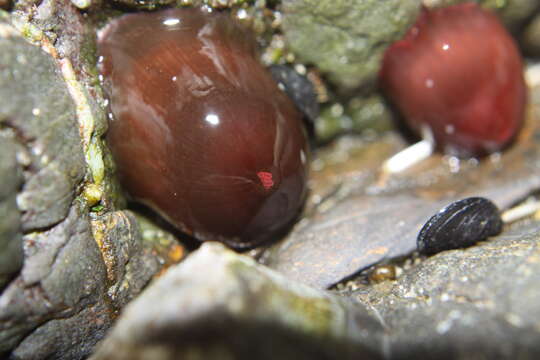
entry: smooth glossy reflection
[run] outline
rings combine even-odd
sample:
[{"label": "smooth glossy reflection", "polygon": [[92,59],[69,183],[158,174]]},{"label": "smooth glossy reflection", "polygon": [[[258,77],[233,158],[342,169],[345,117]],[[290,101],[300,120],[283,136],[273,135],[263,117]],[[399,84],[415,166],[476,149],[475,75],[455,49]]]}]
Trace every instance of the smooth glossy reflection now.
[{"label": "smooth glossy reflection", "polygon": [[180,19],[178,18],[168,18],[163,21],[163,24],[167,26],[174,26],[179,24],[180,23]]},{"label": "smooth glossy reflection", "polygon": [[252,37],[223,13],[211,13],[196,9],[177,9],[160,12],[129,15],[120,18],[106,28],[99,40],[99,51],[104,60],[100,65],[115,120],[111,122],[108,137],[123,185],[134,198],[147,204],[179,228],[202,240],[221,240],[238,248],[249,247],[268,239],[292,220],[300,209],[306,192],[306,163],[307,145],[300,114],[255,57],[255,43]]},{"label": "smooth glossy reflection", "polygon": [[207,121],[210,125],[215,126],[219,125],[220,121],[218,116],[214,114],[209,114],[205,116],[206,123]]}]

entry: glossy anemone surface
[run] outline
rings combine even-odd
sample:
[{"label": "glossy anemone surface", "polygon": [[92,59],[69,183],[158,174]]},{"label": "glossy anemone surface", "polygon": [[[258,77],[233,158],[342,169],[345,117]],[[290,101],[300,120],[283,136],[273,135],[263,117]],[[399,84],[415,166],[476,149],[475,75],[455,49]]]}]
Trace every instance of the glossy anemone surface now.
[{"label": "glossy anemone surface", "polygon": [[522,71],[522,60],[514,41],[495,15],[473,3],[464,3],[458,5],[432,10],[423,9],[417,21],[402,40],[395,43],[386,51],[380,75],[380,82],[387,95],[402,113],[408,125],[420,135],[423,126],[430,129],[439,150],[458,156],[481,156],[500,150],[511,142],[522,125],[527,94]]},{"label": "glossy anemone surface", "polygon": [[133,198],[150,206],[175,226],[201,240],[219,240],[237,248],[247,248],[270,239],[294,219],[301,208],[306,191],[308,149],[301,116],[285,93],[279,89],[267,70],[257,60],[254,39],[225,13],[211,13],[201,9],[176,9],[158,12],[126,15],[114,21],[101,32],[98,43],[104,88],[108,94],[112,115],[107,140],[112,150],[122,184]]}]

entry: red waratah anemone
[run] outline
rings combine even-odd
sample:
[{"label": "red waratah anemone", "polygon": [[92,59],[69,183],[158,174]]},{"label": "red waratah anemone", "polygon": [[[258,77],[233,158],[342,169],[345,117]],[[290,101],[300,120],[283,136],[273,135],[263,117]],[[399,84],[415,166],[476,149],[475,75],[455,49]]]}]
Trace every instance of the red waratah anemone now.
[{"label": "red waratah anemone", "polygon": [[484,155],[501,150],[511,142],[522,125],[527,96],[523,73],[522,59],[515,42],[494,14],[473,3],[463,3],[458,5],[431,10],[423,9],[418,19],[402,40],[398,41],[389,47],[385,54],[380,75],[380,84],[389,98],[399,109],[408,125],[419,135],[425,126],[431,131],[438,149],[446,153],[463,157]]}]

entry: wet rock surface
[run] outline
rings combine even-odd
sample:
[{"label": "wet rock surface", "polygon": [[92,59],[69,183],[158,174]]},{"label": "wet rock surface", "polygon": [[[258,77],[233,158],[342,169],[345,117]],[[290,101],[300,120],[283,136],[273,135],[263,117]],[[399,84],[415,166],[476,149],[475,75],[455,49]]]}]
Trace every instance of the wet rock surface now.
[{"label": "wet rock surface", "polygon": [[92,358],[97,359],[154,359],[158,360],[186,358],[195,359],[274,359],[278,358],[297,359],[377,359],[376,349],[382,348],[382,325],[371,317],[365,309],[337,296],[292,282],[245,256],[236,254],[217,243],[206,243],[182,263],[169,269],[167,273],[153,283],[133,302],[125,310],[107,339]]},{"label": "wet rock surface", "polygon": [[[488,198],[503,210],[529,195],[540,187],[540,179],[537,159],[540,151],[532,130],[525,130],[521,140],[494,162],[488,158],[479,163],[461,162],[459,172],[451,172],[451,164],[438,154],[403,173],[389,177],[381,172],[381,165],[400,140],[390,137],[375,143],[364,143],[357,141],[356,153],[351,152],[352,159],[332,165],[330,160],[323,155],[315,160],[315,164],[329,162],[328,169],[319,170],[313,183],[313,188],[306,215],[286,239],[270,248],[263,260],[266,264],[291,278],[319,288],[327,288],[384,259],[407,255],[416,249],[417,234],[428,220],[443,207],[454,201],[471,196],[482,196]],[[534,113],[530,123],[535,123],[538,114]],[[342,165],[345,163],[358,165],[354,167]]]},{"label": "wet rock surface", "polygon": [[[18,140],[26,144],[26,152],[19,151],[21,157],[25,157],[25,183],[17,201],[18,206],[22,213],[22,231],[30,231],[49,227],[61,221],[66,215],[75,196],[75,188],[81,181],[84,174],[84,159],[81,147],[75,114],[75,107],[67,91],[66,85],[58,75],[53,59],[37,47],[29,45],[24,39],[13,35],[2,40],[2,65],[0,74],[2,83],[0,87],[2,126],[13,131]],[[8,27],[5,21],[3,26]]]},{"label": "wet rock surface", "polygon": [[389,345],[387,359],[417,358],[434,359],[497,359],[507,358],[534,359],[540,356],[540,307],[537,300],[540,296],[540,290],[537,285],[540,275],[540,223],[535,220],[507,228],[500,236],[465,250],[446,251],[427,259],[403,274],[397,281],[388,281],[354,291],[352,296],[371,308],[383,322],[388,332]]},{"label": "wet rock surface", "polygon": [[[98,248],[92,237],[88,218],[75,209],[66,220],[44,234],[27,239],[27,245],[31,253],[25,257],[25,265],[20,276],[10,283],[2,295],[0,313],[1,326],[0,333],[3,352],[14,348],[12,355],[15,358],[25,358],[25,354],[38,354],[44,358],[80,358],[97,342],[112,322],[113,314],[104,296],[106,289],[106,271]],[[70,334],[66,338],[63,334]]]}]

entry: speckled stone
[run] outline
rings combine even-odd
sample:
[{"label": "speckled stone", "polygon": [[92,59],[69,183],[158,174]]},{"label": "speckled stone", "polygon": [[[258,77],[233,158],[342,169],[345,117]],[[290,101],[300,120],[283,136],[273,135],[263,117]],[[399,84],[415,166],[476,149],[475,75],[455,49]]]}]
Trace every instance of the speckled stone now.
[{"label": "speckled stone", "polygon": [[537,359],[540,355],[540,305],[536,299],[540,298],[540,289],[537,285],[540,280],[540,222],[533,221],[528,223],[517,224],[498,237],[470,249],[449,251],[434,256],[409,269],[396,281],[381,283],[354,293],[354,297],[378,313],[388,327],[389,334],[387,354],[390,359],[420,358],[425,359]]}]

